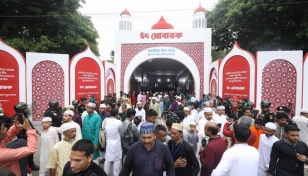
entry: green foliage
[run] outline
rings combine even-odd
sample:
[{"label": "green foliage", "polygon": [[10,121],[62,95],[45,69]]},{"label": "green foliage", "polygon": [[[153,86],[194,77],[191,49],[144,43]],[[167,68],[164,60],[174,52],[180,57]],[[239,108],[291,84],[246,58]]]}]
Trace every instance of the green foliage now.
[{"label": "green foliage", "polygon": [[99,55],[98,44],[96,40],[99,36],[89,17],[82,16],[78,10],[81,6],[82,0],[42,0],[38,1],[30,0],[0,0],[0,36],[5,42],[14,47],[24,54],[28,51],[35,52],[61,53],[70,55],[70,57],[84,50],[88,44],[91,48],[91,49],[95,54]]},{"label": "green foliage", "polygon": [[226,0],[220,0],[214,9],[206,14],[208,21],[208,27],[213,28],[213,44],[218,51],[232,48],[235,39],[241,46],[241,47],[253,53],[257,51],[276,50],[304,50],[304,53],[308,51],[308,7],[307,9],[308,2],[304,0]]}]

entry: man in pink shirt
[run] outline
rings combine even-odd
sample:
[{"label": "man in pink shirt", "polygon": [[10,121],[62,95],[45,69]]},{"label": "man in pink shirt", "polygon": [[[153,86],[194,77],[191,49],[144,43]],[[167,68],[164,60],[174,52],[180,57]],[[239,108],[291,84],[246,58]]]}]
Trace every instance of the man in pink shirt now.
[{"label": "man in pink shirt", "polygon": [[[36,151],[38,142],[38,137],[37,137],[35,129],[32,128],[30,124],[28,119],[26,119],[23,115],[23,119],[24,123],[22,124],[18,123],[18,118],[16,118],[15,123],[15,125],[11,126],[8,132],[7,129],[1,121],[0,124],[0,154],[1,152],[0,159],[0,167],[6,168],[10,170],[16,174],[17,176],[21,175],[19,166],[18,161],[23,158],[32,154]],[[23,129],[27,130],[26,131],[27,139],[27,146],[15,149],[6,148],[5,145],[10,142],[12,141],[12,139]]]}]

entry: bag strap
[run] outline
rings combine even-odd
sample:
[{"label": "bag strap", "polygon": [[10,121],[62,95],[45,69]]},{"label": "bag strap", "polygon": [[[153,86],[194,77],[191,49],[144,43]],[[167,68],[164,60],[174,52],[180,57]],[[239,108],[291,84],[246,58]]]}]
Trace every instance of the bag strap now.
[{"label": "bag strap", "polygon": [[102,129],[105,130],[107,118],[105,118],[103,122]]}]

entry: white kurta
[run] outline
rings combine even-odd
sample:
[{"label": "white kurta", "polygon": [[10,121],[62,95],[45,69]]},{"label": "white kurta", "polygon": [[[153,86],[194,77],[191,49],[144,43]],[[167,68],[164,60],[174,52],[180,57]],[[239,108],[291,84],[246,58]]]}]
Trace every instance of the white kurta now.
[{"label": "white kurta", "polygon": [[184,128],[183,131],[183,139],[186,141],[188,141],[188,136],[190,129],[190,122],[195,122],[195,116],[191,114],[189,115],[183,119],[182,124]]},{"label": "white kurta", "polygon": [[[202,138],[207,138],[207,141],[209,137],[205,135],[204,131],[204,127],[207,122],[209,122],[209,119],[208,121],[205,117],[203,118],[200,120],[199,120],[197,129],[198,131],[199,142],[200,141],[202,140]],[[213,118],[212,120],[211,118],[210,122],[214,122]]]},{"label": "white kurta", "polygon": [[142,118],[142,122],[145,122],[146,120],[146,114],[144,109],[142,108],[140,111],[137,107],[135,110],[136,112],[135,116],[141,116]]},{"label": "white kurta", "polygon": [[121,121],[116,119],[113,117],[107,119],[105,130],[106,130],[106,152],[105,157],[106,161],[113,161],[120,160],[122,156],[121,140],[120,135],[118,129],[121,124],[122,126],[122,122]]},{"label": "white kurta", "polygon": [[223,129],[224,125],[227,121],[227,117],[224,115],[220,115],[216,114],[213,118],[213,119],[217,125],[218,124],[220,123],[221,125],[221,129],[219,133],[217,134],[220,135],[221,137],[225,136],[223,134]]},{"label": "white kurta", "polygon": [[236,144],[231,148],[227,149],[224,153],[220,162],[217,167],[213,170],[212,175],[213,176],[226,176],[224,175],[233,176],[257,176],[258,168],[259,157],[259,153],[257,149],[245,143],[246,144]]},{"label": "white kurta", "polygon": [[299,140],[307,144],[305,145],[308,145],[308,118],[307,118],[304,116],[297,116],[293,117],[292,121],[295,122],[300,130],[299,133]]},{"label": "white kurta", "polygon": [[266,165],[268,167],[270,159],[271,150],[274,143],[279,140],[276,136],[272,135],[274,136],[267,137],[265,134],[261,134],[260,137],[258,149],[259,153],[259,157],[258,172],[258,176],[267,176],[267,172],[266,174],[265,169]]},{"label": "white kurta", "polygon": [[49,128],[49,129],[45,131],[43,130],[41,133],[41,141],[40,158],[40,176],[44,176],[46,171],[50,170],[48,169],[46,169],[46,165],[49,159],[50,155],[50,154],[54,145],[59,142],[59,137],[57,131],[52,127]]},{"label": "white kurta", "polygon": [[161,118],[161,114],[159,105],[156,101],[154,105],[151,101],[149,108],[150,109],[154,109],[157,113],[159,118],[160,116]]},{"label": "white kurta", "polygon": [[140,94],[138,94],[137,98],[137,102],[141,102],[142,100],[142,95]]}]

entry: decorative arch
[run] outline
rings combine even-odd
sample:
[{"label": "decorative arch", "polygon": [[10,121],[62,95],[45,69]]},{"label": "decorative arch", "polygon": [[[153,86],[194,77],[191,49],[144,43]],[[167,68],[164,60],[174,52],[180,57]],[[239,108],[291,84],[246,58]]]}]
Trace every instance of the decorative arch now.
[{"label": "decorative arch", "polygon": [[63,106],[64,98],[64,72],[62,68],[58,63],[51,61],[43,61],[35,65],[32,71],[32,100],[34,104],[32,114],[33,112],[32,117],[34,121],[38,121],[42,119],[42,116],[45,111],[48,107],[48,102],[53,99],[58,100],[60,106]]},{"label": "decorative arch", "polygon": [[304,57],[303,60],[303,86],[302,90],[303,94],[302,99],[302,104],[301,108],[306,107],[308,107],[308,99],[305,97],[308,97],[308,52],[307,52]]},{"label": "decorative arch", "polygon": [[[105,86],[101,85],[105,83],[105,81],[99,78],[105,78],[105,74],[103,65],[99,58],[92,52],[89,46],[87,46],[87,48],[82,52],[75,55],[72,59],[70,63],[70,87],[71,85],[70,94],[70,102],[75,99],[77,98],[89,96],[89,89],[85,92],[81,92],[80,95],[76,96],[76,85],[78,84],[77,79],[78,76],[81,79],[84,76],[76,74],[77,70],[75,69],[79,61],[83,62],[87,60],[97,67],[99,71],[98,75],[95,75],[95,79],[98,78],[99,83],[93,85],[100,88],[96,91],[96,87],[93,93],[100,96],[96,98],[100,100],[104,100],[105,90]],[[85,64],[83,68],[87,70],[89,70],[88,66],[92,66],[91,65]],[[92,88],[91,86],[90,89]],[[91,91],[90,94],[92,93]]]},{"label": "decorative arch", "polygon": [[0,91],[1,93],[0,98],[0,102],[7,116],[11,116],[16,113],[12,107],[18,102],[26,102],[26,90],[25,63],[25,59],[23,55],[19,51],[8,45],[0,39],[0,71],[0,75],[5,76],[0,78]]},{"label": "decorative arch", "polygon": [[[255,101],[255,79],[256,81],[255,74],[255,59],[253,55],[249,52],[239,47],[238,43],[235,41],[234,46],[230,52],[223,59],[219,68],[219,95],[223,97],[229,96],[235,101],[241,99],[249,97],[250,101]],[[241,84],[244,80],[244,78],[239,78],[243,80],[233,80],[238,82],[229,82],[232,78],[228,75],[232,74],[232,77],[236,77],[235,71],[244,71],[238,74],[239,77],[246,77],[248,81],[246,87]],[[226,73],[226,63],[233,67],[227,69],[229,73]],[[244,67],[242,62],[246,63],[247,66]],[[246,93],[241,91],[246,89]],[[232,62],[234,64],[229,64]],[[242,96],[247,95],[247,97]]]},{"label": "decorative arch", "polygon": [[[131,75],[136,68],[143,62],[150,59],[160,58],[175,59],[180,62],[189,67],[190,72],[195,74],[194,79],[196,82],[196,89],[199,91],[196,91],[197,97],[203,94],[204,90],[204,78],[205,80],[204,73],[204,43],[200,42],[196,42],[192,43],[156,43],[134,44],[121,44],[121,65],[117,68],[121,71],[119,83],[119,89],[124,91],[128,91],[130,77],[126,75]],[[174,55],[169,57],[159,57],[149,56],[147,49],[151,48],[168,48],[175,49]],[[130,66],[128,69],[128,64]]]},{"label": "decorative arch", "polygon": [[218,77],[216,68],[212,68],[210,74],[209,82],[210,80],[209,89],[211,91],[209,91],[213,97],[216,97],[218,94]]},{"label": "decorative arch", "polygon": [[295,68],[293,64],[285,60],[281,59],[277,59],[268,63],[264,68],[262,72],[262,93],[261,100],[269,100],[271,103],[272,111],[276,112],[276,107],[281,105],[288,106],[292,102],[293,108],[293,112],[295,112],[296,102],[297,77],[297,73]]},{"label": "decorative arch", "polygon": [[[182,64],[187,66],[190,65],[187,68],[191,73],[194,79],[195,83],[195,91],[198,96],[197,98],[199,98],[201,93],[202,95],[203,93],[203,83],[204,79],[203,72],[200,75],[200,67],[201,67],[203,71],[203,60],[199,59],[202,60],[202,66],[200,66],[200,63],[196,64],[195,63],[195,62],[188,54],[181,50],[177,48],[169,47],[151,47],[144,50],[139,53],[134,57],[132,59],[128,64],[126,68],[125,72],[123,76],[121,74],[121,88],[123,88],[124,92],[128,92],[129,86],[129,82],[130,78],[134,71],[139,65],[148,60],[158,58],[163,58],[175,60],[182,63]],[[148,51],[147,49],[155,49],[175,49],[174,56],[170,57],[162,56],[159,57],[155,56],[149,56]],[[121,64],[121,73],[124,68]],[[126,87],[123,86],[125,85]]]},{"label": "decorative arch", "polygon": [[115,74],[113,69],[111,68],[109,68],[106,73],[106,95],[109,94],[113,95],[114,92],[115,94]]}]

